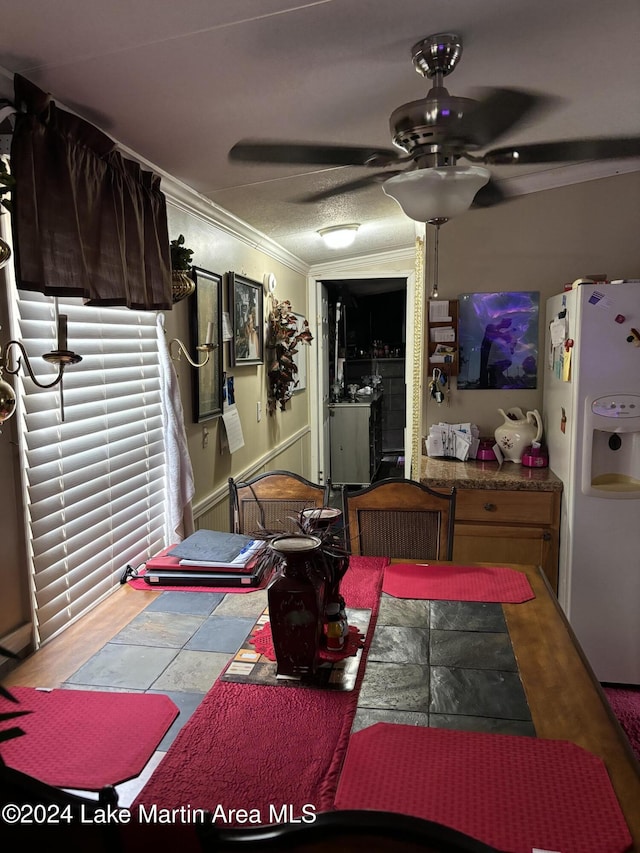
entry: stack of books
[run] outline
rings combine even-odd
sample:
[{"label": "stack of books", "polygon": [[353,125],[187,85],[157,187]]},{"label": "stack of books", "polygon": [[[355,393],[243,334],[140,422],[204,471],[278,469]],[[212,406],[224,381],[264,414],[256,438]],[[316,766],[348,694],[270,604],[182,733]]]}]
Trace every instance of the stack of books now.
[{"label": "stack of books", "polygon": [[263,578],[265,561],[260,560],[265,547],[265,542],[245,535],[208,530],[198,530],[180,543],[171,546],[146,562],[144,580],[151,586],[177,585],[182,586],[212,586],[217,587],[254,586],[259,585]]}]

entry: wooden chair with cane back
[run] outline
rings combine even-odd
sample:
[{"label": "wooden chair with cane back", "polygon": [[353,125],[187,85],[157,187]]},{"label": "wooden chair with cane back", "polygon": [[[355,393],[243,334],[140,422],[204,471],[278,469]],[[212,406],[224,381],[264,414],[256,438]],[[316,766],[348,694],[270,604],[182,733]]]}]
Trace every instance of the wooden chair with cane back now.
[{"label": "wooden chair with cane back", "polygon": [[300,531],[297,522],[303,510],[327,506],[331,492],[331,486],[329,481],[324,485],[314,483],[297,474],[282,470],[273,470],[259,475],[245,482],[239,482],[229,477],[230,531],[250,535],[260,530],[291,532]]},{"label": "wooden chair with cane back", "polygon": [[456,488],[442,493],[413,480],[392,478],[380,481],[358,491],[345,491],[344,498],[347,539],[352,554],[371,556],[386,556],[393,559],[425,559],[452,560],[455,514]]}]

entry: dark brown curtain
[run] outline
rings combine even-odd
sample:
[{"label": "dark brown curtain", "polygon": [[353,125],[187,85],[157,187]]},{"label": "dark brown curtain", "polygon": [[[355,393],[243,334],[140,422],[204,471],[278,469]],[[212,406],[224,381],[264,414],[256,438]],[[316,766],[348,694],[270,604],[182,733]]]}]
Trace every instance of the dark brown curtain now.
[{"label": "dark brown curtain", "polygon": [[49,96],[18,74],[14,77],[16,116],[11,148],[11,170],[16,182],[12,197],[12,220],[18,287],[51,295],[84,297],[89,304],[122,305],[135,309],[171,309],[171,268],[165,197],[160,190],[160,178],[117,153],[114,141],[86,121],[58,108]]}]

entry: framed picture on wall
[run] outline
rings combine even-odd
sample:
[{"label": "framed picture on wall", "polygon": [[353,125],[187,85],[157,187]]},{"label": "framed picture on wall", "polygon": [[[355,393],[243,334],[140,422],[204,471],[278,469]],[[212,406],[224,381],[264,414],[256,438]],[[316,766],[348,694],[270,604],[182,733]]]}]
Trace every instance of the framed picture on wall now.
[{"label": "framed picture on wall", "polygon": [[538,348],[539,293],[530,291],[463,293],[459,298],[459,323],[460,367],[457,382],[457,390],[484,389],[533,389],[537,387],[539,353]]},{"label": "framed picture on wall", "polygon": [[196,363],[203,363],[207,352],[198,351],[197,347],[208,341],[217,345],[210,353],[208,361],[203,367],[191,370],[192,380],[193,422],[198,423],[219,416],[222,412],[222,376],[223,372],[222,339],[222,294],[223,280],[221,275],[198,267],[192,267],[192,276],[196,284],[195,292],[189,301],[189,316],[191,356]]},{"label": "framed picture on wall", "polygon": [[233,272],[228,272],[229,298],[229,309],[233,327],[233,335],[230,345],[230,365],[235,366],[262,364],[264,360],[263,286],[263,284]]}]

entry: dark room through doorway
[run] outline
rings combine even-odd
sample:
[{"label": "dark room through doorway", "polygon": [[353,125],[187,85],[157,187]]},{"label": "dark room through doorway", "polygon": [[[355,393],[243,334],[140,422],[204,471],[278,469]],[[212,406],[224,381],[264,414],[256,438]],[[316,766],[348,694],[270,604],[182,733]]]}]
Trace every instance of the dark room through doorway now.
[{"label": "dark room through doorway", "polygon": [[329,343],[328,350],[330,386],[333,394],[340,393],[342,400],[348,399],[348,387],[352,384],[364,389],[375,382],[381,383],[382,401],[381,455],[374,479],[404,475],[404,441],[406,418],[405,360],[406,340],[406,278],[374,278],[370,279],[346,279],[321,281],[327,287],[329,316]]}]

